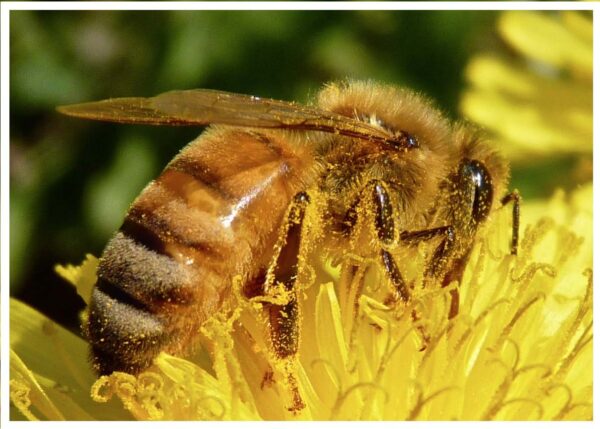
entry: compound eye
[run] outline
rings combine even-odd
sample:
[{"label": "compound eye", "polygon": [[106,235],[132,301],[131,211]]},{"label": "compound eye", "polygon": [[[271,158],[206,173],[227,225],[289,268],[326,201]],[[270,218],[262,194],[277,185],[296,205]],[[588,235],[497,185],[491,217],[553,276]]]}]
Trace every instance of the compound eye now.
[{"label": "compound eye", "polygon": [[470,177],[474,191],[472,214],[473,219],[478,223],[484,220],[488,217],[493,201],[493,185],[491,176],[486,168],[481,162],[474,160],[469,160],[464,165],[465,172]]}]

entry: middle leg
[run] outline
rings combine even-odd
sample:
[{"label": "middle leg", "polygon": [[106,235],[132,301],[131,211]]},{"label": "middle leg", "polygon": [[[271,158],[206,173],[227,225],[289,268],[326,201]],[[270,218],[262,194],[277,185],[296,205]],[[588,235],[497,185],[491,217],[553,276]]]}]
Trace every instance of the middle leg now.
[{"label": "middle leg", "polygon": [[393,287],[393,300],[399,299],[405,302],[409,300],[409,291],[405,280],[392,255],[387,249],[391,245],[396,241],[396,233],[394,221],[394,212],[392,202],[386,184],[380,180],[375,179],[368,182],[363,188],[357,201],[348,210],[345,217],[345,227],[347,233],[351,233],[354,229],[358,221],[357,206],[365,202],[369,203],[373,210],[373,221],[378,241],[382,247],[379,250],[379,255],[380,261]]}]

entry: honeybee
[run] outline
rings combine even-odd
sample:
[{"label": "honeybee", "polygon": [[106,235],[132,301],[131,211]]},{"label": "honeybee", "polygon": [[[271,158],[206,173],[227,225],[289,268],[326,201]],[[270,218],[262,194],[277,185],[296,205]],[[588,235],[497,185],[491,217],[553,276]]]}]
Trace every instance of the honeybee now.
[{"label": "honeybee", "polygon": [[[93,366],[102,375],[118,370],[136,374],[150,365],[160,351],[185,356],[197,341],[201,325],[231,296],[233,278],[240,275],[246,296],[268,295],[277,285],[291,294],[287,302],[265,304],[273,353],[284,359],[298,351],[298,299],[295,289],[308,241],[319,242],[320,254],[336,258],[351,247],[354,254],[375,258],[389,279],[390,289],[398,301],[409,302],[411,291],[392,249],[430,240],[432,251],[424,275],[444,287],[460,278],[480,226],[494,209],[513,201],[512,253],[517,253],[519,200],[517,191],[504,195],[509,174],[507,163],[474,132],[464,125],[453,125],[428,100],[412,91],[372,82],[354,81],[325,85],[313,106],[205,89],[167,92],[151,98],[122,98],[58,107],[66,115],[103,121],[157,125],[211,125],[202,134],[183,149],[131,204],[123,223],[103,251],[84,329],[91,345]],[[454,292],[449,318],[458,312],[458,294]],[[306,222],[309,209],[317,214]]]}]

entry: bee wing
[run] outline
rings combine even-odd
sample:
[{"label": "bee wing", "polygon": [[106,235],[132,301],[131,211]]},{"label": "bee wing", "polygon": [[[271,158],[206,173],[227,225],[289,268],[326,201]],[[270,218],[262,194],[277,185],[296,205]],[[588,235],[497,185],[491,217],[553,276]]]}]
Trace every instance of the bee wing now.
[{"label": "bee wing", "polygon": [[75,117],[112,122],[155,125],[206,125],[214,123],[242,126],[320,131],[344,135],[379,142],[398,144],[399,140],[385,131],[358,120],[319,109],[295,103],[206,89],[198,89],[167,92],[151,98],[119,98],[57,107],[59,112]]}]

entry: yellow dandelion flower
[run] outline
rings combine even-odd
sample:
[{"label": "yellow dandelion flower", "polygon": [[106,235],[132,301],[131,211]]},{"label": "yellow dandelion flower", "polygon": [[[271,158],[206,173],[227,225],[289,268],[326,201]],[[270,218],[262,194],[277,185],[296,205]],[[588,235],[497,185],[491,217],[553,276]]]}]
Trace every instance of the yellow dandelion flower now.
[{"label": "yellow dandelion flower", "polygon": [[[372,263],[349,256],[334,266],[315,269],[314,283],[301,291],[301,341],[298,355],[285,361],[273,355],[260,302],[246,299],[235,293],[230,306],[203,325],[205,351],[187,359],[160,353],[152,367],[137,376],[118,372],[95,380],[86,362],[86,346],[80,338],[52,324],[28,307],[14,300],[11,305],[11,397],[15,418],[44,419],[116,419],[120,418],[181,420],[454,420],[588,420],[592,418],[592,227],[591,184],[570,195],[560,191],[550,200],[523,204],[523,238],[519,256],[507,255],[506,211],[499,211],[488,223],[487,232],[476,245],[461,284],[444,289],[415,287],[409,305],[386,302],[385,284]],[[88,290],[95,264],[90,258],[81,268],[58,269],[81,290]],[[448,320],[449,292],[455,287],[460,291],[460,311],[457,317]],[[415,254],[417,268],[425,262],[421,250]]]},{"label": "yellow dandelion flower", "polygon": [[467,66],[466,77],[471,87],[462,95],[461,109],[466,117],[495,133],[499,145],[510,159],[518,161],[535,159],[535,155],[562,154],[584,155],[591,180],[592,126],[592,71],[593,65],[591,13],[568,11],[545,13],[537,11],[508,11],[501,14],[498,23],[498,31],[505,42],[517,55],[510,59],[488,54],[475,55]]},{"label": "yellow dandelion flower", "polygon": [[49,320],[32,308],[17,300],[10,299],[10,389],[11,409],[10,418],[15,421],[24,418],[31,420],[118,420],[131,418],[118,404],[101,405],[91,399],[89,392],[91,387],[97,377],[92,371],[87,358],[88,353],[86,341]]}]

